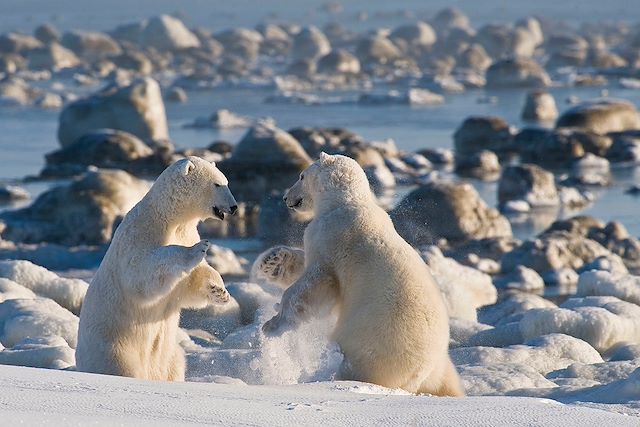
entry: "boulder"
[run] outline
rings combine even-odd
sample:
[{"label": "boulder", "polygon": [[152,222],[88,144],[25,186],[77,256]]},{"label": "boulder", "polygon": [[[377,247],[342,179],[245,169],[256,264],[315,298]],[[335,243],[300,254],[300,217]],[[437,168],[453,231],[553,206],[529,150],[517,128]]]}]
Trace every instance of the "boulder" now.
[{"label": "boulder", "polygon": [[317,72],[324,74],[358,74],[360,71],[360,62],[357,57],[356,57],[344,49],[337,49],[339,50],[334,50],[319,59],[317,63]]},{"label": "boulder", "polygon": [[556,105],[555,100],[551,94],[545,91],[535,90],[527,93],[524,107],[521,116],[523,120],[545,122],[555,121],[558,116],[558,111]]},{"label": "boulder", "polygon": [[252,61],[256,59],[260,51],[260,47],[263,42],[263,36],[255,30],[243,28],[236,28],[224,31],[215,35],[215,37],[224,47],[224,51],[227,56],[240,58],[246,61]]},{"label": "boulder", "polygon": [[483,150],[489,150],[497,153],[501,155],[511,150],[513,135],[508,123],[503,118],[492,116],[485,117],[475,116],[466,119],[455,132],[453,136],[454,140],[454,146],[457,156],[468,157]]},{"label": "boulder", "polygon": [[75,175],[85,172],[89,166],[104,168],[122,169],[139,176],[155,176],[162,172],[172,161],[171,154],[173,150],[170,146],[168,150],[154,150],[132,134],[122,131],[107,129],[102,129],[85,134],[72,144],[46,155],[46,166],[40,175],[44,177],[55,177]]},{"label": "boulder", "polygon": [[514,137],[513,150],[520,154],[522,162],[534,163],[544,165],[569,166],[575,160],[583,156],[586,151],[601,156],[605,155],[611,146],[613,140],[609,137],[580,129],[570,128],[553,130],[537,128],[524,128]]},{"label": "boulder", "polygon": [[192,48],[196,48],[200,47],[200,42],[196,35],[187,28],[182,21],[177,18],[167,15],[162,15],[151,18],[140,34],[140,41],[142,45],[148,48],[154,48],[163,51],[175,51]]},{"label": "boulder", "polygon": [[640,116],[634,104],[625,100],[611,99],[595,99],[575,106],[564,112],[559,118],[556,124],[556,128],[576,127],[600,134],[605,134],[611,132],[619,132],[634,129],[640,129]]},{"label": "boulder", "polygon": [[61,69],[74,67],[80,64],[80,61],[76,55],[70,50],[64,47],[56,42],[52,42],[46,46],[29,51],[26,56],[29,63],[29,67],[34,70],[48,70],[57,71]]},{"label": "boulder", "polygon": [[42,47],[42,44],[39,40],[32,36],[11,32],[0,35],[0,53],[6,54],[13,53],[22,53],[30,50]]},{"label": "boulder", "polygon": [[489,208],[476,191],[469,183],[436,182],[421,186],[410,193],[389,213],[399,233],[406,239],[414,245],[433,244],[444,238],[452,244],[459,244],[472,239],[491,237],[508,237],[512,235],[510,223],[493,208]]},{"label": "boulder", "polygon": [[27,191],[20,187],[9,185],[0,185],[0,203],[8,203],[16,201],[29,199],[30,195]]},{"label": "boulder", "polygon": [[373,36],[362,39],[356,46],[356,55],[362,63],[369,64],[389,64],[401,58],[402,58],[402,53],[392,41],[385,37],[379,35],[377,36]]},{"label": "boulder", "polygon": [[56,42],[60,41],[60,34],[58,30],[51,24],[42,24],[37,27],[34,31],[34,36],[41,42],[45,44]]},{"label": "boulder", "polygon": [[429,48],[435,44],[437,40],[436,32],[430,25],[424,22],[416,22],[418,23],[404,25],[400,26],[393,30],[389,36],[389,38],[397,44],[405,46],[410,52],[416,49],[422,49]]},{"label": "boulder", "polygon": [[121,53],[121,49],[118,43],[108,35],[100,32],[80,31],[74,30],[64,34],[61,41],[62,45],[71,50],[80,57],[90,60],[96,60],[111,56],[117,55]]},{"label": "boulder", "polygon": [[153,64],[145,54],[139,51],[133,50],[127,50],[119,55],[110,58],[111,60],[119,69],[128,70],[144,75],[150,75],[153,71]]},{"label": "boulder", "polygon": [[475,43],[466,47],[456,58],[456,66],[460,68],[470,69],[471,70],[484,73],[486,69],[490,67],[492,63],[491,57],[487,53],[485,49],[479,44]]},{"label": "boulder", "polygon": [[457,156],[455,168],[456,173],[462,176],[478,178],[482,180],[491,181],[496,179],[500,173],[501,169],[498,157],[494,152],[487,150],[482,150],[467,156]]},{"label": "boulder", "polygon": [[511,272],[519,266],[523,266],[533,269],[544,277],[549,277],[550,273],[558,273],[565,269],[576,270],[600,257],[611,254],[607,249],[595,241],[576,233],[555,230],[546,232],[535,239],[526,241],[519,247],[504,255],[501,261],[502,272]]},{"label": "boulder", "polygon": [[80,137],[94,130],[107,128],[125,131],[131,133],[146,142],[164,140],[168,139],[168,130],[164,105],[158,83],[150,77],[136,79],[126,86],[112,85],[88,97],[69,104],[62,110],[59,121],[58,138],[62,148],[72,144]]},{"label": "boulder", "polygon": [[544,36],[541,24],[537,18],[533,17],[528,17],[518,20],[516,23],[516,28],[522,28],[528,31],[531,35],[533,39],[535,46],[539,46],[543,44],[544,40]]},{"label": "boulder", "polygon": [[7,106],[23,106],[31,104],[36,98],[39,93],[39,91],[31,87],[22,79],[15,77],[10,77],[10,78],[0,81],[0,106],[4,105]]},{"label": "boulder", "polygon": [[171,102],[178,103],[185,103],[188,101],[188,97],[187,93],[184,89],[180,87],[174,86],[167,92],[166,99]]},{"label": "boulder", "polygon": [[530,164],[523,164],[506,167],[501,175],[498,187],[498,201],[499,205],[504,205],[508,202],[518,200],[526,201],[532,207],[553,207],[558,206],[560,202],[553,174],[545,170],[538,166]]},{"label": "boulder", "polygon": [[437,12],[431,22],[438,34],[457,28],[467,29],[471,27],[469,18],[458,8],[448,7]]},{"label": "boulder", "polygon": [[321,30],[314,26],[310,26],[302,29],[293,39],[292,55],[294,60],[309,59],[316,59],[328,54],[331,50],[330,42]]},{"label": "boulder", "polygon": [[517,58],[513,59],[506,59],[495,62],[487,69],[486,73],[487,87],[492,88],[515,88],[519,87],[528,88],[535,88],[546,87],[551,84],[551,80],[549,76],[539,64],[532,59],[522,58]]},{"label": "boulder", "polygon": [[513,57],[528,58],[532,57],[537,45],[535,36],[525,28],[519,27],[515,27],[499,24],[488,24],[479,29],[475,40],[482,45],[491,57],[499,59]]},{"label": "boulder", "polygon": [[6,223],[6,228],[3,232],[3,238],[16,242],[32,243],[49,242],[73,246],[86,244],[93,245],[108,243],[118,222],[148,191],[149,185],[123,171],[115,170],[89,171],[69,184],[56,187],[43,193],[28,207],[13,211],[0,212],[0,219]]},{"label": "boulder", "polygon": [[265,194],[269,194],[272,190],[284,190],[297,180],[299,173],[311,164],[311,160],[298,141],[290,134],[278,128],[272,122],[259,122],[250,129],[235,147],[230,158],[223,161],[217,165],[225,174],[232,184],[234,195],[241,200],[259,202]]}]

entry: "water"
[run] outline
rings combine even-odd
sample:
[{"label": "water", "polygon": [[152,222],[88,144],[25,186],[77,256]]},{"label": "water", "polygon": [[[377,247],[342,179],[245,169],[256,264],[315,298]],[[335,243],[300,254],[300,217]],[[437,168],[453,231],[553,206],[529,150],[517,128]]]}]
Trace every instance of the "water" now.
[{"label": "water", "polygon": [[[201,25],[215,31],[232,26],[252,26],[261,21],[274,20],[322,24],[332,19],[343,21],[352,28],[390,26],[414,20],[418,17],[430,17],[443,6],[454,5],[465,11],[476,26],[489,21],[512,21],[528,14],[544,15],[574,23],[595,20],[617,20],[629,14],[621,12],[629,2],[622,0],[603,2],[572,0],[561,2],[542,0],[535,3],[500,0],[489,0],[481,3],[470,0],[449,1],[435,0],[425,4],[419,1],[389,2],[378,0],[357,0],[346,3],[342,14],[332,17],[318,10],[323,1],[313,0],[302,2],[239,0],[234,2],[186,0],[179,3],[167,0],[142,0],[134,3],[117,0],[109,2],[81,2],[69,0],[56,0],[54,9],[49,2],[30,0],[0,0],[3,12],[0,16],[0,33],[9,30],[29,31],[42,22],[53,22],[61,29],[79,28],[108,30],[119,24],[178,10],[189,25]],[[178,147],[203,147],[218,139],[234,143],[243,135],[243,130],[202,130],[183,128],[185,124],[222,108],[253,117],[271,116],[284,129],[301,126],[322,126],[345,127],[372,140],[393,138],[400,149],[411,151],[429,147],[452,148],[452,134],[464,119],[471,115],[498,115],[517,127],[524,126],[519,117],[525,94],[524,90],[493,91],[473,90],[458,95],[447,95],[445,105],[431,107],[337,105],[298,105],[266,104],[264,99],[274,93],[273,89],[218,88],[207,90],[190,91],[187,104],[166,104],[171,137]],[[56,138],[58,111],[48,111],[34,108],[3,108],[0,112],[0,182],[10,182],[38,173],[44,164],[44,154],[59,148]],[[610,188],[596,191],[598,200],[582,212],[606,220],[616,219],[623,222],[633,235],[640,235],[639,199],[624,194],[625,189],[640,181],[636,168],[614,169],[614,185]],[[558,88],[550,88],[561,110],[566,107],[564,100],[572,94],[583,100],[599,96],[601,88]],[[523,224],[513,224],[518,237],[527,237],[546,227],[554,218],[541,215]],[[612,86],[608,88],[611,97],[620,97],[640,105],[640,91]],[[496,183],[473,182],[489,205],[496,204]],[[24,186],[35,196],[48,187],[46,183],[28,183]],[[365,9],[369,12],[369,21],[358,22],[353,18],[356,12]],[[479,103],[478,100],[488,96],[497,97],[496,104]],[[405,16],[396,12],[405,9],[414,11],[413,16]],[[571,211],[560,216],[576,214]]]},{"label": "water", "polygon": [[[235,26],[251,26],[264,21],[292,21],[303,24],[323,24],[331,20],[348,23],[351,28],[361,29],[376,26],[391,26],[418,18],[430,18],[439,10],[448,6],[454,6],[463,10],[475,25],[491,22],[509,22],[528,15],[540,15],[572,23],[602,21],[638,20],[631,12],[636,0],[610,0],[606,1],[586,0],[539,0],[535,2],[519,0],[431,0],[427,2],[419,0],[403,0],[391,2],[384,0],[355,0],[341,1],[344,11],[336,15],[330,15],[320,9],[327,0],[306,0],[302,1],[282,0],[236,0],[232,2],[220,0],[139,0],[82,1],[70,0],[1,0],[0,32],[11,30],[30,31],[42,22],[51,22],[61,29],[90,29],[107,30],[125,22],[144,19],[156,14],[177,12],[189,25],[205,27],[216,31]],[[365,10],[369,19],[361,22],[355,19],[356,14]]]}]

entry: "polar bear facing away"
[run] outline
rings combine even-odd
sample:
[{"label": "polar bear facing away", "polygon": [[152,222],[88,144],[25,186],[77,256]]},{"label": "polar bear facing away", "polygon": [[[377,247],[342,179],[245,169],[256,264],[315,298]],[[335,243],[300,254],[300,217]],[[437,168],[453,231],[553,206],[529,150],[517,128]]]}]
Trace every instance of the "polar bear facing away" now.
[{"label": "polar bear facing away", "polygon": [[263,325],[265,336],[276,336],[332,306],[337,311],[338,319],[332,338],[339,344],[345,358],[340,373],[341,379],[358,380],[417,393],[427,393],[443,396],[463,396],[460,380],[448,354],[449,329],[447,312],[441,295],[426,266],[415,250],[398,235],[388,215],[377,205],[364,172],[354,160],[340,155],[331,156],[322,153],[319,160],[302,172],[298,181],[285,194],[284,200],[290,208],[314,211],[314,218],[304,232],[304,251],[280,246],[267,251],[257,262],[256,274],[286,288],[277,315]]},{"label": "polar bear facing away", "polygon": [[228,187],[228,180],[215,165],[196,157],[188,157],[169,166],[159,177],[145,197],[128,213],[118,227],[108,250],[88,290],[81,310],[76,360],[78,370],[88,372],[134,377],[144,379],[183,381],[185,372],[185,357],[177,337],[180,309],[204,307],[209,303],[223,303],[230,300],[221,277],[204,259],[209,246],[208,241],[200,239],[196,226],[200,220],[213,217],[223,220],[226,213],[233,214],[238,207]]}]

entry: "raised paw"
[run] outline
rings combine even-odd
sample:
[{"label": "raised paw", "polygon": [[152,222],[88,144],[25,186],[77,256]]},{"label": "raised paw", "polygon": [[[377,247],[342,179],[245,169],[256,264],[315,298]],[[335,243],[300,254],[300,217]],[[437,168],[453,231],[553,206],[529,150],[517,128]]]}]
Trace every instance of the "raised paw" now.
[{"label": "raised paw", "polygon": [[263,256],[259,263],[257,272],[258,277],[274,283],[278,283],[281,282],[287,273],[287,265],[293,256],[292,251],[288,248],[284,246],[279,246],[272,248],[265,254]]},{"label": "raised paw", "polygon": [[230,296],[224,285],[211,281],[207,282],[207,295],[210,302],[214,304],[222,304],[226,303],[230,300]]},{"label": "raised paw", "polygon": [[197,265],[205,258],[208,251],[211,245],[209,241],[204,239],[199,242],[193,246],[189,248],[189,256],[188,263],[191,268],[195,267]]}]

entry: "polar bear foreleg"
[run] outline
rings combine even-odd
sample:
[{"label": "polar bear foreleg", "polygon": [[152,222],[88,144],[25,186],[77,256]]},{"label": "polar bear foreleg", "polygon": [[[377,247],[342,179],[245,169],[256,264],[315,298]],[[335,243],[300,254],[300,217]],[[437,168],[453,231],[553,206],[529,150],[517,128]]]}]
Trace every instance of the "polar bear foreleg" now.
[{"label": "polar bear foreleg", "polygon": [[190,272],[188,277],[182,279],[176,288],[175,293],[175,298],[169,298],[173,301],[175,301],[179,308],[201,308],[211,304],[222,304],[229,301],[230,295],[226,289],[222,278],[216,270],[203,261]]},{"label": "polar bear foreleg", "polygon": [[326,307],[334,305],[338,295],[337,284],[330,270],[317,265],[307,267],[300,278],[284,292],[280,305],[278,314],[264,324],[262,329],[266,336],[278,336],[287,330],[292,329],[299,323],[321,314]]},{"label": "polar bear foreleg", "polygon": [[146,302],[152,303],[169,294],[183,278],[202,262],[210,246],[208,240],[202,240],[194,246],[188,247],[176,245],[163,246],[151,251],[145,259],[143,265],[136,269],[132,277],[136,294]]}]

